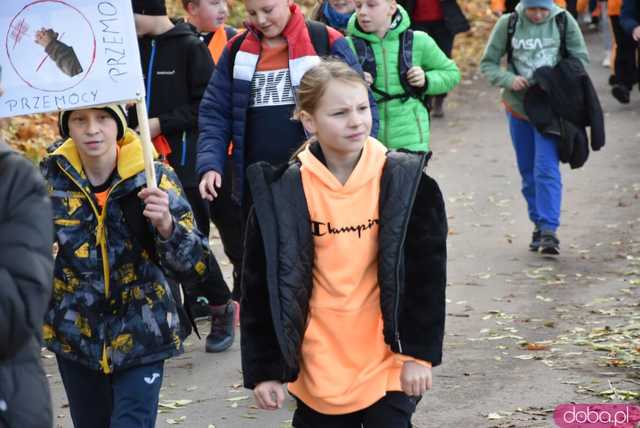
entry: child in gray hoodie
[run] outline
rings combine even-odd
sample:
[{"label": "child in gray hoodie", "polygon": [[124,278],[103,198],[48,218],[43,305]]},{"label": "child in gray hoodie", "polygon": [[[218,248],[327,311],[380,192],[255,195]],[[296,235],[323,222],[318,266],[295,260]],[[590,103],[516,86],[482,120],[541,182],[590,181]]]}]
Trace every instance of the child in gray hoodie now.
[{"label": "child in gray hoodie", "polygon": [[[583,36],[576,21],[569,13],[554,4],[552,0],[522,0],[513,13],[502,15],[494,28],[480,64],[481,71],[491,84],[502,88],[502,99],[507,115],[511,136],[522,181],[522,193],[527,203],[529,217],[535,227],[530,245],[530,250],[553,255],[559,254],[559,242],[556,232],[559,225],[562,190],[558,150],[554,139],[539,132],[528,120],[523,105],[524,95],[528,87],[534,83],[532,78],[535,70],[544,66],[555,66],[563,57],[561,50],[563,36],[567,55],[578,59],[586,65],[589,60]],[[507,69],[501,68],[500,61],[504,55],[508,56]]]}]

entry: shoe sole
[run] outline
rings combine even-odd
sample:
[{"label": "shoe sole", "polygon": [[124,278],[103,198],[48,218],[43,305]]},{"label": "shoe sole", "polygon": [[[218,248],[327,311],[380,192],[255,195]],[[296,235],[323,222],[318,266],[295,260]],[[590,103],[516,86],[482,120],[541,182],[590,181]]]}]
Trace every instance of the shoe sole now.
[{"label": "shoe sole", "polygon": [[226,344],[223,346],[206,346],[206,343],[205,346],[205,352],[208,353],[218,353],[223,352],[227,350],[232,346],[235,341],[235,335],[234,337],[230,343]]},{"label": "shoe sole", "polygon": [[612,93],[613,97],[621,103],[624,104],[629,104],[630,102],[630,98],[629,93],[624,90],[623,88],[617,87],[613,87],[612,89]]},{"label": "shoe sole", "polygon": [[546,247],[548,248],[541,248],[539,249],[539,253],[545,255],[558,255],[560,254],[559,249],[551,247]]}]

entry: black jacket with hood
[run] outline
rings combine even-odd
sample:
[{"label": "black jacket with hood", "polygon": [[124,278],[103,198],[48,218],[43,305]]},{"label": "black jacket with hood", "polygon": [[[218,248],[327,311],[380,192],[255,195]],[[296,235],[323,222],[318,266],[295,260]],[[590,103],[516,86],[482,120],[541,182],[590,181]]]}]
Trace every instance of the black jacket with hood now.
[{"label": "black jacket with hood", "polygon": [[528,89],[524,98],[524,107],[528,118],[540,133],[555,137],[558,142],[559,157],[562,162],[567,163],[574,169],[583,166],[589,156],[589,141],[585,128],[590,127],[591,148],[595,151],[600,150],[605,144],[605,129],[603,112],[597,94],[589,76],[580,60],[570,57],[562,60],[554,67],[547,66],[538,68],[534,73],[534,78],[537,83]]},{"label": "black jacket with hood", "polygon": [[[244,387],[251,388],[265,380],[293,381],[298,377],[300,352],[306,326],[313,280],[314,245],[310,217],[302,185],[299,161],[294,161],[277,169],[263,162],[249,166],[248,175],[253,202],[247,225],[242,276],[242,290],[241,344]],[[381,305],[384,324],[383,332],[385,341],[393,351],[431,362],[435,366],[441,363],[445,316],[446,254],[447,221],[443,198],[437,183],[424,172],[426,157],[424,153],[389,151],[380,184],[380,216],[378,280],[381,291]],[[318,156],[312,145],[312,152]]]},{"label": "black jacket with hood", "polygon": [[[200,102],[214,68],[214,64],[207,47],[187,23],[179,21],[170,31],[155,37],[143,37],[138,40],[146,90],[148,114],[149,118],[159,117],[162,133],[169,142],[172,151],[168,158],[185,188],[197,187],[198,179],[195,170],[198,134],[198,113]],[[133,128],[137,127],[137,117],[133,108],[129,110],[129,126]]]},{"label": "black jacket with hood", "polygon": [[0,428],[52,428],[52,412],[48,383],[40,362],[40,347],[39,342],[44,315],[50,298],[53,276],[53,224],[50,204],[45,184],[41,176],[29,162],[0,141]]}]

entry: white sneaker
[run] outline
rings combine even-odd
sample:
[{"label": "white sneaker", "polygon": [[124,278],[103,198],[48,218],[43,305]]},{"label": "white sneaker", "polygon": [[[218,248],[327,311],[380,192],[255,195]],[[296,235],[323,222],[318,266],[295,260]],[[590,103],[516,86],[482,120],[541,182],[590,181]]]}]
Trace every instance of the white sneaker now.
[{"label": "white sneaker", "polygon": [[602,66],[606,68],[609,68],[611,66],[610,55],[611,54],[607,54],[603,60],[602,62]]}]

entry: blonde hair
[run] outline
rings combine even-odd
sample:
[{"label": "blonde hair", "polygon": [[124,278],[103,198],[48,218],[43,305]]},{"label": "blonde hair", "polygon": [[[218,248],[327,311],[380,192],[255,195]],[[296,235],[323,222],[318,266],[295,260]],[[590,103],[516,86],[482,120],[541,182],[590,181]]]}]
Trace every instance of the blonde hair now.
[{"label": "blonde hair", "polygon": [[[330,57],[321,60],[320,63],[309,69],[303,76],[297,91],[297,100],[296,107],[293,114],[293,119],[300,120],[300,113],[303,111],[310,114],[314,113],[330,82],[338,80],[342,82],[360,84],[367,88],[367,86],[361,75],[340,59]],[[292,155],[290,160],[295,159],[311,142],[315,141],[316,137],[311,135]]]},{"label": "blonde hair", "polygon": [[322,59],[320,63],[309,69],[303,76],[297,91],[297,101],[296,108],[294,112],[294,119],[299,119],[300,112],[304,111],[310,114],[314,113],[320,100],[324,94],[329,83],[336,80],[343,82],[360,84],[367,88],[366,84],[361,75],[341,60],[334,58]]}]

